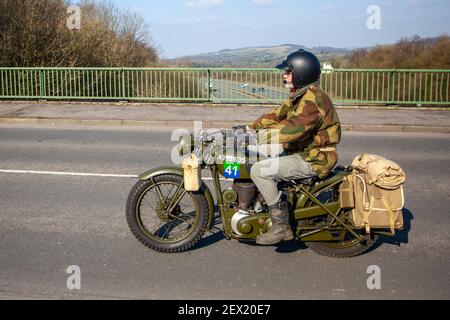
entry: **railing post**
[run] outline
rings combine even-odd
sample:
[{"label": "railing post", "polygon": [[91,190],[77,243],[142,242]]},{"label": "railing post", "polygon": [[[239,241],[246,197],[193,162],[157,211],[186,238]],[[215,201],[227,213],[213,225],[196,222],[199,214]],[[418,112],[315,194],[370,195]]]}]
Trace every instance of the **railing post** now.
[{"label": "railing post", "polygon": [[208,102],[211,102],[211,69],[206,70],[208,71],[207,87],[208,97]]},{"label": "railing post", "polygon": [[391,81],[390,83],[392,87],[391,91],[391,95],[390,100],[391,104],[394,104],[395,102],[395,79],[396,69],[393,69],[391,72]]},{"label": "railing post", "polygon": [[41,67],[41,69],[39,71],[39,75],[40,93],[40,98],[44,98],[45,96],[45,85],[46,87],[45,75],[43,67]]},{"label": "railing post", "polygon": [[122,67],[120,71],[121,76],[122,92],[122,98],[125,99],[125,77],[124,68]]}]

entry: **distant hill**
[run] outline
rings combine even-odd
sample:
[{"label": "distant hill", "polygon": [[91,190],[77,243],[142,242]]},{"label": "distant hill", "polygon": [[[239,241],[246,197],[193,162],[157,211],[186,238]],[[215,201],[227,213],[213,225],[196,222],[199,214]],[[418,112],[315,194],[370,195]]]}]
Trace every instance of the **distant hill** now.
[{"label": "distant hill", "polygon": [[408,38],[403,38],[394,44],[384,45],[380,45],[369,48],[353,50],[349,55],[333,60],[333,66],[339,68],[372,68],[387,69],[391,68],[408,69],[450,69],[450,36],[446,35],[429,38],[422,38],[415,36]]},{"label": "distant hill", "polygon": [[318,56],[322,63],[331,61],[332,59],[340,57],[350,52],[350,50],[340,48],[326,47],[318,47],[308,48],[304,46],[292,44],[285,44],[277,46],[271,46],[251,47],[236,49],[225,49],[218,52],[206,53],[181,57],[177,59],[166,60],[167,63],[174,64],[189,65],[195,67],[273,67],[285,58],[289,54],[297,50],[302,49],[308,50],[314,52]]}]

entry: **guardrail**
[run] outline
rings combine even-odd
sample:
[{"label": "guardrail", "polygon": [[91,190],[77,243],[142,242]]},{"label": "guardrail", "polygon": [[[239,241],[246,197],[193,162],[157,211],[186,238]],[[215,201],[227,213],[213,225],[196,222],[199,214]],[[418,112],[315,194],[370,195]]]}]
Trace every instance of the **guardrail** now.
[{"label": "guardrail", "polygon": [[[107,100],[145,101],[175,101],[229,103],[279,103],[287,97],[288,91],[283,86],[281,73],[278,69],[216,68],[0,68],[0,99]],[[320,85],[332,98],[336,104],[379,104],[450,105],[449,93],[450,89],[450,70],[371,69],[335,69],[323,71]]]}]

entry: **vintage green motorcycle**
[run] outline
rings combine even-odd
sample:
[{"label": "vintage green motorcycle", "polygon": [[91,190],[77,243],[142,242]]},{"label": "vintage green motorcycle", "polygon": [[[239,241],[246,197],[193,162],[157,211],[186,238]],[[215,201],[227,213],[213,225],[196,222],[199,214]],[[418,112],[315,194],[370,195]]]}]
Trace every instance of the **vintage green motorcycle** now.
[{"label": "vintage green motorcycle", "polygon": [[[250,178],[251,164],[268,156],[258,151],[252,152],[249,146],[249,137],[246,131],[240,127],[229,130],[221,130],[211,133],[203,130],[198,136],[186,135],[181,137],[178,146],[179,156],[194,154],[201,160],[200,169],[209,169],[216,199],[202,178],[199,191],[191,192],[184,189],[184,170],[179,166],[171,166],[155,168],[140,175],[139,180],[132,189],[127,199],[126,216],[128,224],[134,236],[144,245],[159,252],[172,253],[182,252],[192,248],[206,233],[216,229],[216,219],[220,216],[224,238],[247,242],[255,241],[257,235],[267,231],[272,224],[265,201]],[[297,239],[319,254],[331,257],[342,258],[357,256],[368,251],[374,246],[379,235],[374,231],[368,234],[352,225],[348,210],[341,209],[339,203],[339,186],[352,171],[352,167],[337,167],[324,179],[292,180],[280,181],[279,186],[290,205],[291,225]],[[232,186],[222,189],[222,180],[232,181]]]}]

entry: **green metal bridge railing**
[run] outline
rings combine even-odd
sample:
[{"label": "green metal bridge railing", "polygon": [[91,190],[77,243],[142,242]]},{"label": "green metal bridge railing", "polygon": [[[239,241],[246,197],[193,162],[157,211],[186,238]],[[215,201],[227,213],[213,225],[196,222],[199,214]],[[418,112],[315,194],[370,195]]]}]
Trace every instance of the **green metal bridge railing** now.
[{"label": "green metal bridge railing", "polygon": [[[284,100],[288,94],[282,83],[282,75],[278,69],[214,68],[0,68],[0,99],[108,100],[144,101],[175,101],[229,103],[278,103]],[[323,71],[320,85],[332,98],[335,103],[366,104],[450,105],[449,93],[450,89],[450,70],[373,69],[334,69]]]}]

